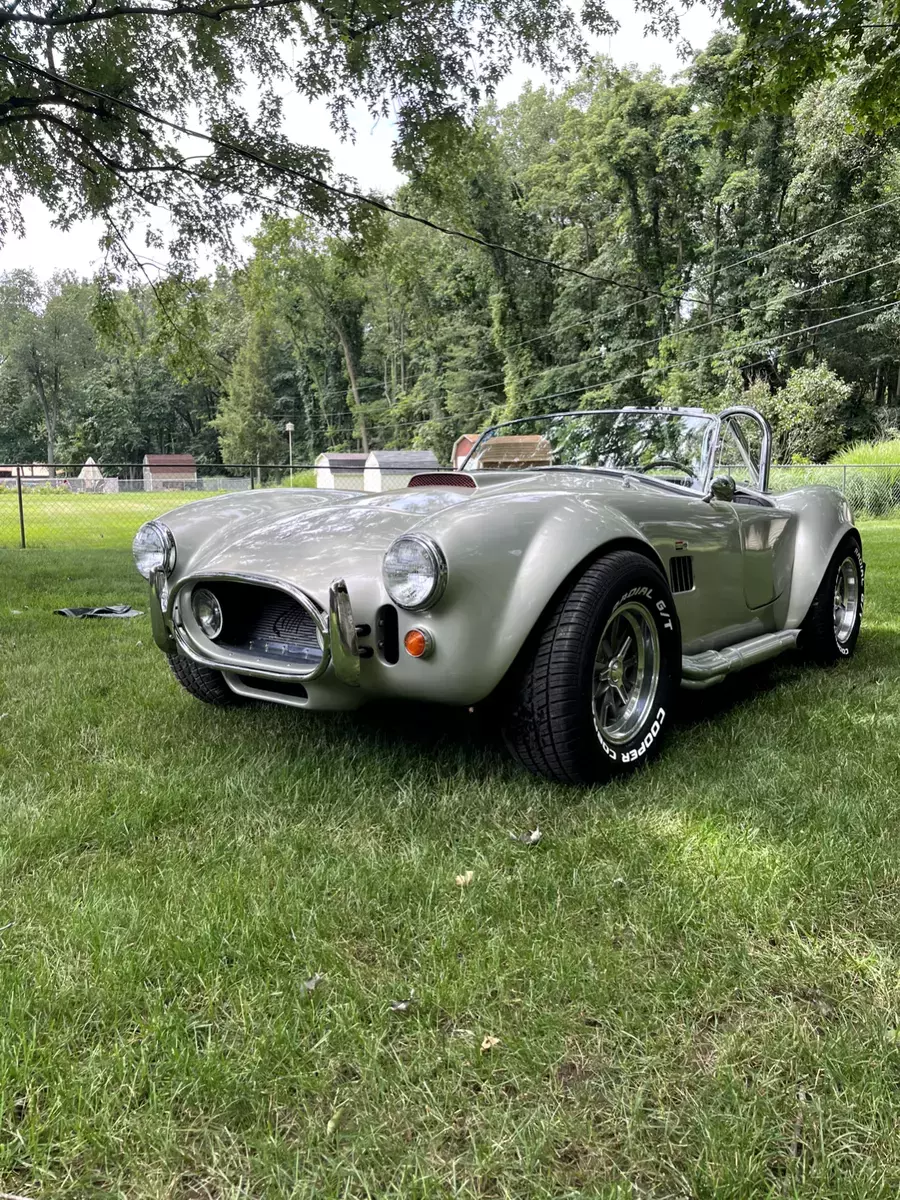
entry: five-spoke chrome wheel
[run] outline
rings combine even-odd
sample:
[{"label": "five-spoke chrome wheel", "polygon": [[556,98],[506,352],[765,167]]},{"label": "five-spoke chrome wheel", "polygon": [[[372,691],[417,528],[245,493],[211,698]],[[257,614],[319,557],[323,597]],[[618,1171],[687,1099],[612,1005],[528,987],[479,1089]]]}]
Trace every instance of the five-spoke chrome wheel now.
[{"label": "five-spoke chrome wheel", "polygon": [[656,624],[650,612],[640,603],[624,602],[615,609],[606,624],[600,639],[594,667],[593,708],[595,728],[606,743],[619,744],[629,742],[643,725],[656,698],[661,665],[660,644]]},{"label": "five-spoke chrome wheel", "polygon": [[853,556],[847,555],[839,565],[835,579],[833,615],[835,637],[839,645],[845,645],[850,638],[856,625],[860,601],[859,568]]}]

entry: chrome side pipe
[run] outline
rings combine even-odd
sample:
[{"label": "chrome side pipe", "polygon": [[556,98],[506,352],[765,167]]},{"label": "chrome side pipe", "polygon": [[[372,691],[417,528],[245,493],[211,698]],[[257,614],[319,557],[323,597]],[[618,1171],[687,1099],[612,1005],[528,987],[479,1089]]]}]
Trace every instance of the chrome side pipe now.
[{"label": "chrome side pipe", "polygon": [[702,689],[720,682],[728,675],[773,658],[796,646],[801,632],[796,629],[762,635],[720,650],[710,650],[694,655],[685,655],[682,659],[682,685],[688,688]]}]

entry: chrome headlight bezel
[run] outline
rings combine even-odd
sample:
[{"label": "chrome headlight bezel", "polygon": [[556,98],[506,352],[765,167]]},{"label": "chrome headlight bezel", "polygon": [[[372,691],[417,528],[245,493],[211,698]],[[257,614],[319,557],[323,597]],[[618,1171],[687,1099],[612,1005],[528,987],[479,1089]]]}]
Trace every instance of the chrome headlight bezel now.
[{"label": "chrome headlight bezel", "polygon": [[[174,537],[170,529],[161,521],[155,519],[144,523],[137,532],[133,540],[132,550],[136,568],[141,575],[149,581],[160,570],[167,576],[171,574],[176,564],[176,549]],[[154,544],[146,544],[150,538],[154,540]]]},{"label": "chrome headlight bezel", "polygon": [[[191,608],[194,619],[203,633],[209,640],[214,641],[220,636],[224,627],[224,614],[221,603],[215,593],[209,587],[191,588]],[[199,610],[207,597],[208,599],[208,606],[214,618],[214,631],[205,621]]]},{"label": "chrome headlight bezel", "polygon": [[[449,573],[445,556],[439,545],[429,536],[422,534],[404,534],[396,539],[387,549],[382,564],[382,577],[389,596],[398,607],[408,612],[421,612],[433,607],[440,599],[446,588]],[[401,552],[404,545],[413,546],[417,554],[421,556],[419,561],[427,565],[431,583],[427,594],[413,598],[396,594],[397,583],[390,576],[391,558]]]}]

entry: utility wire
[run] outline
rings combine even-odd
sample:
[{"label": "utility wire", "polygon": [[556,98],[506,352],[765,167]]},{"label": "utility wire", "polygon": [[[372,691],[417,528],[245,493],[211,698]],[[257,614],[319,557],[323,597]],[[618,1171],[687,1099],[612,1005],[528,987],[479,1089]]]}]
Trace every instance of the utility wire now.
[{"label": "utility wire", "polygon": [[[676,360],[670,363],[621,376],[615,379],[564,390],[533,398],[540,403],[581,395],[598,387],[611,387],[655,374],[665,373],[679,367],[690,366],[719,357],[723,357],[754,346],[767,345],[783,341],[789,338],[831,327],[862,316],[897,308],[900,304],[900,300],[894,300],[883,304],[879,304],[859,312],[791,330],[779,335],[761,337],[735,346],[727,347],[689,359]],[[447,417],[396,423],[391,423],[390,428],[409,427],[460,420],[455,414]],[[489,413],[492,409],[482,409],[468,416],[472,418]],[[746,366],[751,367],[770,361],[767,357]],[[376,427],[389,428],[385,425]]]},{"label": "utility wire", "polygon": [[612,349],[591,354],[569,363],[553,364],[534,373],[517,378],[517,383],[524,383],[552,372],[577,367],[598,359],[604,360],[612,355],[618,355],[665,340],[674,340],[720,324],[725,321],[768,308],[773,303],[783,303],[888,266],[900,264],[900,258],[883,262],[817,285],[742,308],[698,324],[686,324],[677,331],[630,343]]},{"label": "utility wire", "polygon": [[780,249],[796,244],[819,233],[826,232],[874,212],[895,204],[900,200],[900,194],[837,220],[778,243],[773,246],[732,262],[709,270],[700,274],[694,282],[701,282],[723,271],[729,271],[747,263],[769,255]]},{"label": "utility wire", "polygon": [[[776,252],[776,251],[865,216],[873,212],[900,202],[900,195],[860,210],[836,221],[814,228],[792,238],[783,240],[770,247],[730,263],[725,263],[700,275],[692,282],[691,286],[717,275],[725,274],[739,266]],[[564,325],[556,327],[506,347],[510,351],[549,337],[555,337],[564,332],[592,323],[598,314],[594,313]],[[611,314],[607,314],[607,319],[614,319],[623,315],[644,302],[643,298],[625,305]],[[699,298],[682,294],[672,293],[670,300],[687,301],[695,304],[700,302]],[[651,293],[654,297],[660,293]]]},{"label": "utility wire", "polygon": [[[74,82],[54,71],[47,70],[14,56],[0,53],[0,59],[47,81],[135,113],[188,137],[193,137],[284,174],[291,175],[342,199],[363,203],[393,216],[420,224],[443,234],[510,255],[523,260],[641,294],[640,303],[651,297],[667,300],[691,300],[685,295],[670,295],[575,268],[434,222],[429,219],[394,207],[374,197],[340,187],[292,166],[275,161],[253,149],[206,132],[197,130],[155,113],[144,106]],[[700,281],[766,256],[781,248],[794,244],[896,203],[900,197],[895,197],[865,209],[704,273],[697,277]],[[692,365],[718,355],[765,342],[773,342],[895,306],[899,301],[774,337],[760,339],[713,353],[647,370],[601,384],[609,386],[681,365]],[[553,399],[590,390],[595,384],[583,388],[555,394],[542,399]],[[419,426],[429,422],[410,422]]]},{"label": "utility wire", "polygon": [[619,281],[516,249],[465,231],[442,225],[427,218],[395,207],[378,198],[336,185],[293,166],[278,162],[251,148],[204,131],[196,130],[158,114],[140,104],[74,82],[56,72],[39,67],[15,56],[0,53],[0,59],[33,75],[81,94],[125,109],[185,136],[201,140],[278,172],[292,176],[341,199],[362,203],[393,216],[420,224],[447,236],[453,237],[539,265],[640,294],[644,297],[654,296],[667,300],[674,298],[638,285]]},{"label": "utility wire", "polygon": [[[731,319],[769,307],[773,303],[784,303],[860,276],[886,267],[900,264],[900,257],[863,268],[832,280],[748,306],[695,325],[689,324],[670,334],[661,334],[648,339],[634,341],[613,349],[588,355],[580,359],[558,364],[553,364],[536,372],[518,377],[516,382],[520,384],[527,383],[553,373],[581,367],[598,359],[602,360],[666,340],[674,340],[720,324]],[[497,375],[485,381],[484,386],[498,385],[495,381],[502,381],[503,375]],[[589,386],[594,387],[609,386],[601,380]],[[890,289],[876,299],[882,299],[897,289]],[[613,380],[611,385],[620,381]]]}]

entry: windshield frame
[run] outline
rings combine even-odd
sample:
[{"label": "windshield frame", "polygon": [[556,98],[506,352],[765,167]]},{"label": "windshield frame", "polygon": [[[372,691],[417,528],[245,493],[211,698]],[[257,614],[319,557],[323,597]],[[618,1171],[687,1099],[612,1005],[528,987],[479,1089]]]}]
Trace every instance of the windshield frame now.
[{"label": "windshield frame", "polygon": [[[607,408],[592,410],[575,410],[517,418],[491,426],[482,433],[458,470],[471,474],[478,469],[491,473],[503,468],[469,467],[469,463],[483,445],[500,431],[544,420],[553,420],[570,417],[612,416],[637,414],[700,419],[709,423],[709,433],[705,439],[700,475],[695,486],[688,487],[625,468],[571,464],[555,464],[549,467],[524,465],[512,469],[527,471],[563,471],[594,472],[638,479],[680,494],[705,494],[708,490],[716,457],[721,428],[720,414],[708,413],[700,409],[633,407]],[[760,419],[754,411],[753,415]]]}]

